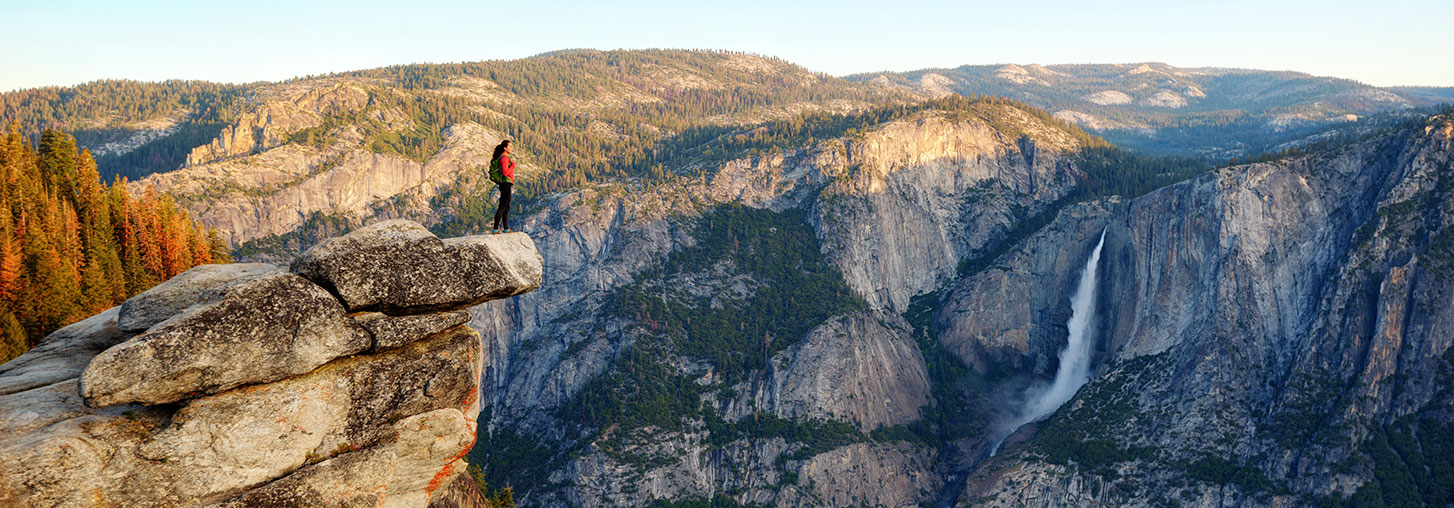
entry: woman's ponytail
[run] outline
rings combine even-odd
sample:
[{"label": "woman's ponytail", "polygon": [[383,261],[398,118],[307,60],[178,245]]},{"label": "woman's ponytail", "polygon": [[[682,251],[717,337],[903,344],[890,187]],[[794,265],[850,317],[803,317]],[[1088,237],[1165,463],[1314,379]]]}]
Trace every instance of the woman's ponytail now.
[{"label": "woman's ponytail", "polygon": [[508,139],[503,140],[494,148],[493,153],[491,160],[492,163],[499,160],[503,154],[505,149],[512,141]]}]

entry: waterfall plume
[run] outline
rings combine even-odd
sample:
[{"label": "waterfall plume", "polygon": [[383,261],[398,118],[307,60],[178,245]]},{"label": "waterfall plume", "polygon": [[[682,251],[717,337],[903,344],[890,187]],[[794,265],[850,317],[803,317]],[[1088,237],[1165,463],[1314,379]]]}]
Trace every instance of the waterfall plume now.
[{"label": "waterfall plume", "polygon": [[1051,385],[1032,387],[1026,395],[1027,403],[1015,418],[1002,427],[990,454],[994,456],[1005,439],[1024,424],[1047,417],[1072,398],[1079,388],[1088,382],[1090,373],[1091,347],[1094,341],[1090,329],[1096,291],[1098,261],[1104,244],[1105,232],[1104,228],[1083,270],[1075,293],[1070,299],[1072,314],[1067,323],[1068,339],[1066,346],[1059,352],[1059,366]]}]

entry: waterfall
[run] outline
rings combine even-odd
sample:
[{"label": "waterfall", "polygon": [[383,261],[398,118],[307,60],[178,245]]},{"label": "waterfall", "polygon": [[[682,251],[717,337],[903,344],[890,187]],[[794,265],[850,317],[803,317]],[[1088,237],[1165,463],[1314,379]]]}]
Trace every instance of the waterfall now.
[{"label": "waterfall", "polygon": [[1098,261],[1104,244],[1105,230],[1104,227],[1099,241],[1090,256],[1082,272],[1076,292],[1070,299],[1072,314],[1067,323],[1068,339],[1066,346],[1059,354],[1059,366],[1051,385],[1032,388],[1027,395],[1028,403],[1016,418],[1005,425],[990,453],[993,457],[1005,439],[1024,424],[1047,417],[1072,398],[1077,390],[1089,381],[1091,353],[1094,338],[1089,335],[1096,290]]}]

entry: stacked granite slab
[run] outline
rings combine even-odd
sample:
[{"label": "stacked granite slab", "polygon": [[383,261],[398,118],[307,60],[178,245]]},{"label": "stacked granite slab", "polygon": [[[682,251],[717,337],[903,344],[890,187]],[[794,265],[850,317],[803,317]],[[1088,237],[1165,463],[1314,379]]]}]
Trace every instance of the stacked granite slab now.
[{"label": "stacked granite slab", "polygon": [[206,265],[194,268],[111,309],[55,332],[31,351],[0,368],[0,506],[427,506],[432,494],[464,472],[462,458],[474,442],[482,355],[477,333],[466,327],[469,306],[530,291],[541,284],[542,261],[530,238],[522,233],[442,239],[410,221],[385,221],[318,244],[285,268],[259,264]]}]

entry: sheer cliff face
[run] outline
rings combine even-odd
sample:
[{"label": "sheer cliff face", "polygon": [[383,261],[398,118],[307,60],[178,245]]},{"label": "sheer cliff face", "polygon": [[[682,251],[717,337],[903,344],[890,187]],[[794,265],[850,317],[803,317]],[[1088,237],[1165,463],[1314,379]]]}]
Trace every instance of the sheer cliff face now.
[{"label": "sheer cliff face", "polygon": [[[936,449],[907,441],[853,442],[821,449],[808,449],[801,438],[726,438],[701,431],[639,429],[623,454],[591,439],[582,442],[565,408],[589,381],[612,371],[648,333],[607,305],[608,296],[679,251],[699,244],[693,227],[715,207],[728,201],[771,210],[806,209],[809,226],[821,242],[823,260],[837,269],[865,309],[809,325],[810,331],[768,360],[770,368],[750,374],[748,380],[729,380],[687,356],[665,355],[674,369],[708,389],[701,402],[725,422],[738,425],[771,416],[802,426],[814,422],[842,422],[866,435],[879,428],[908,426],[920,420],[929,406],[931,384],[911,326],[897,315],[913,296],[932,291],[952,278],[961,260],[986,248],[1020,219],[1069,192],[1081,174],[1067,158],[1076,145],[1056,127],[1017,117],[1010,120],[1027,128],[1025,138],[1007,136],[974,119],[952,119],[928,112],[851,138],[725,164],[710,176],[653,188],[598,187],[563,196],[520,224],[533,232],[546,263],[545,284],[536,292],[477,308],[471,326],[481,331],[489,350],[485,394],[496,431],[524,435],[560,446],[586,446],[578,457],[551,462],[530,493],[516,486],[525,503],[547,505],[640,505],[653,498],[692,499],[735,488],[743,501],[801,507],[855,499],[882,505],[915,504],[932,498],[944,482],[935,470]],[[753,291],[750,277],[719,285],[709,272],[678,282],[724,298]],[[631,457],[657,457],[650,466],[631,462]],[[492,452],[488,446],[475,448],[481,458]]]},{"label": "sheer cliff face", "polygon": [[1011,139],[983,123],[957,123],[939,117],[892,124],[848,145],[847,167],[820,196],[819,228],[828,256],[833,257],[848,281],[873,306],[903,313],[912,296],[933,291],[953,275],[960,260],[985,247],[1018,220],[1015,210],[1035,210],[1071,191],[1080,173],[1066,161],[1066,155],[1077,146],[1064,132],[1042,125],[1016,110],[1005,109],[1006,123],[1025,127],[1030,136],[1023,141]]},{"label": "sheer cliff face", "polygon": [[[1022,506],[1032,484],[1034,505],[1052,506],[1094,502],[1153,505],[1161,501],[1284,505],[1358,494],[1381,504],[1396,494],[1384,473],[1406,467],[1379,453],[1380,440],[1402,438],[1405,462],[1440,453],[1435,436],[1447,430],[1451,366],[1447,354],[1454,332],[1454,228],[1454,155],[1447,116],[1425,124],[1321,153],[1225,169],[1122,203],[1112,204],[1090,221],[1108,224],[1099,321],[1103,357],[1097,378],[1023,445],[989,462],[969,482],[961,502]],[[994,294],[963,293],[959,307],[989,307],[1004,276],[984,275],[978,284],[997,288]],[[1097,457],[1066,455],[1065,432],[1083,442],[1101,442],[1110,448]],[[1423,471],[1408,480],[1416,501],[1441,503]],[[1026,244],[1027,248],[1061,238],[1069,245],[1085,242],[1080,233],[1066,235],[1054,225]],[[1032,271],[1030,285],[1055,279],[1053,270]],[[1061,216],[1062,228],[1082,219]],[[979,346],[992,351],[1003,343]]]},{"label": "sheer cliff face", "polygon": [[8,506],[423,506],[464,472],[463,456],[475,442],[482,354],[478,334],[464,325],[470,316],[458,310],[484,301],[529,291],[540,285],[541,259],[523,233],[439,240],[417,223],[388,220],[323,243],[301,256],[292,271],[265,264],[205,265],[190,270],[116,307],[51,334],[38,348],[0,367],[0,504]]},{"label": "sheer cliff face", "polygon": [[983,271],[955,281],[946,287],[947,295],[934,316],[939,341],[972,368],[981,372],[1003,367],[1048,378],[1054,374],[1059,349],[1065,345],[1067,331],[1065,324],[1070,317],[1069,297],[1074,293],[1080,272],[1111,212],[1123,202],[1119,197],[1114,197],[1097,202],[1073,205],[1062,210],[1056,220]]}]

